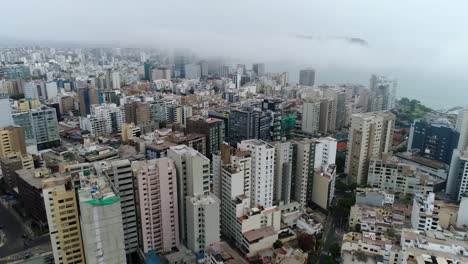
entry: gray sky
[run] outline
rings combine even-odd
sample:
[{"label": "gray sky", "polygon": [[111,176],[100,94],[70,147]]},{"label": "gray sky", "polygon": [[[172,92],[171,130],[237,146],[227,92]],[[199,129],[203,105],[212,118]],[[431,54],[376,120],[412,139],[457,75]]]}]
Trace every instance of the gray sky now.
[{"label": "gray sky", "polygon": [[[234,1],[212,0],[142,0],[138,1],[108,0],[81,0],[75,1],[53,0],[15,0],[2,2],[0,21],[2,28],[0,35],[30,39],[115,43],[153,46],[190,48],[202,55],[222,55],[251,62],[256,61],[274,62],[304,67],[314,67],[321,71],[338,67],[363,72],[382,72],[398,76],[398,71],[436,78],[457,79],[468,83],[468,0],[320,0],[238,0]],[[299,34],[304,35],[358,37],[368,41],[370,47],[362,47],[337,40],[315,41],[294,38]]]}]

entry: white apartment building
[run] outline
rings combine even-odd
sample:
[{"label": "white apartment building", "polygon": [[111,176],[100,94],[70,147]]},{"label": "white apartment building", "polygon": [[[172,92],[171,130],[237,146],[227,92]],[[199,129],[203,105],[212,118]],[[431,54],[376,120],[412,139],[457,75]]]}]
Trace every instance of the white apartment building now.
[{"label": "white apartment building", "polygon": [[120,73],[118,71],[114,71],[113,73],[112,71],[112,88],[118,90],[121,88],[121,82]]},{"label": "white apartment building", "polygon": [[319,129],[320,115],[320,102],[304,102],[302,106],[302,128],[301,126],[302,131],[306,133],[313,134],[317,133]]},{"label": "white apartment building", "polygon": [[418,171],[415,167],[401,163],[400,163],[398,159],[392,156],[384,155],[382,159],[372,159],[370,160],[367,184],[373,187],[381,190],[393,192],[398,196],[403,197],[407,194],[420,194],[427,195],[434,191],[435,180],[429,175]]},{"label": "white apartment building", "polygon": [[198,259],[199,263],[204,263],[204,253],[205,247],[213,243],[220,241],[220,201],[216,196],[211,193],[207,195],[200,195],[186,198],[187,209],[186,213],[187,221],[187,247],[198,254]]},{"label": "white apartment building", "polygon": [[335,138],[329,137],[323,137],[316,140],[314,168],[316,169],[320,169],[321,167],[331,165],[336,163],[337,142]]},{"label": "white apartment building", "polygon": [[91,114],[85,117],[80,117],[80,127],[82,130],[86,130],[90,132],[92,136],[96,137],[101,136],[106,136],[119,133],[122,131],[122,126],[125,122],[125,115],[122,108],[117,106],[116,104],[104,104],[100,105],[93,105],[91,108]]},{"label": "white apartment building", "polygon": [[238,144],[238,148],[242,150],[247,150],[251,152],[252,161],[251,204],[254,206],[258,205],[266,207],[270,207],[273,205],[274,179],[275,155],[275,149],[272,145],[260,140],[252,139],[254,140],[245,140]]},{"label": "white apartment building", "polygon": [[186,197],[196,197],[210,194],[210,160],[196,150],[185,145],[179,145],[168,148],[167,157],[174,160],[177,173],[178,200],[180,233],[180,238],[181,242],[186,243],[187,239],[187,222],[186,211],[187,209],[186,204],[187,200]]},{"label": "white apartment building", "polygon": [[401,249],[396,241],[393,241],[384,237],[380,238],[375,237],[375,234],[364,232],[362,233],[348,233],[344,235],[341,248],[341,257],[342,263],[351,264],[373,263],[400,264],[401,256]]},{"label": "white apartment building", "polygon": [[460,135],[457,148],[453,152],[450,168],[449,175],[447,179],[446,193],[455,198],[459,200],[468,193],[468,108],[464,109],[460,111],[456,126],[457,129],[460,133]]},{"label": "white apartment building", "polygon": [[224,165],[222,169],[221,214],[221,229],[224,236],[232,239],[237,247],[248,256],[252,256],[259,251],[265,249],[270,248],[278,238],[278,232],[280,228],[281,212],[278,207],[265,208],[261,206],[251,208],[250,190],[249,186],[250,178],[249,158],[246,151],[237,152],[236,158],[232,159],[232,163]]},{"label": "white apartment building", "polygon": [[465,240],[460,240],[450,232],[427,231],[423,232],[412,229],[403,229],[401,236],[401,264],[425,264],[448,263],[459,264],[468,263],[468,245]]},{"label": "white apartment building", "polygon": [[348,153],[347,157],[345,170],[350,177],[351,181],[360,184],[367,184],[368,165],[371,158],[380,158],[382,154],[388,152],[392,144],[394,125],[396,119],[395,115],[389,112],[371,112],[373,113],[356,114],[352,115],[351,127],[349,133]]},{"label": "white apartment building", "polygon": [[418,194],[414,196],[411,218],[411,224],[412,228],[422,231],[435,230],[441,230],[439,223],[439,211],[440,207],[435,202],[435,193],[430,193],[429,195],[425,196]]}]

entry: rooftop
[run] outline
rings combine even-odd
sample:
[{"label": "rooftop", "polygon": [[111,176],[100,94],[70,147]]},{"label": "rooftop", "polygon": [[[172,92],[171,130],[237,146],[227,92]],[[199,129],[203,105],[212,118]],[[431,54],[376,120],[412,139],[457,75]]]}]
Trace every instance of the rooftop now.
[{"label": "rooftop", "polygon": [[80,180],[81,189],[79,191],[79,200],[88,203],[96,205],[102,205],[111,204],[119,200],[121,197],[117,196],[113,186],[108,178],[104,175],[100,175],[90,174],[90,175],[81,177]]},{"label": "rooftop", "polygon": [[42,181],[47,178],[52,177],[49,170],[44,168],[41,168],[37,169],[21,169],[16,171],[16,173],[20,178],[26,182],[31,186],[37,189],[42,189]]},{"label": "rooftop", "polygon": [[262,228],[248,231],[244,233],[243,234],[243,235],[249,243],[253,243],[266,237],[272,236],[277,234],[277,233],[272,226],[268,226]]},{"label": "rooftop", "polygon": [[213,256],[218,262],[222,262],[228,264],[247,264],[249,263],[245,260],[233,249],[225,242],[223,241],[222,241],[214,243],[206,248],[207,253],[213,255]]},{"label": "rooftop", "polygon": [[170,150],[180,155],[186,155],[202,157],[203,159],[208,160],[204,155],[200,153],[196,150],[192,148],[185,145],[178,145],[170,147]]}]

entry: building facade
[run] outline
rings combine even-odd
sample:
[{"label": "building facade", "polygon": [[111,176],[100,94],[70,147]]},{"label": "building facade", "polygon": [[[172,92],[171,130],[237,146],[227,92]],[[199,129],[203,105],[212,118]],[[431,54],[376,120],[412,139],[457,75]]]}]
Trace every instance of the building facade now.
[{"label": "building facade", "polygon": [[388,152],[392,144],[394,126],[396,117],[391,112],[372,112],[374,113],[355,114],[352,116],[351,127],[349,133],[348,151],[345,170],[350,177],[350,180],[358,184],[366,184],[370,158],[379,158],[384,153]]},{"label": "building facade", "polygon": [[166,158],[135,162],[131,164],[136,178],[138,188],[138,192],[140,228],[142,247],[143,252],[146,253],[153,251],[160,253],[167,253],[180,246],[179,239],[179,226],[177,194],[177,173],[173,160]]}]

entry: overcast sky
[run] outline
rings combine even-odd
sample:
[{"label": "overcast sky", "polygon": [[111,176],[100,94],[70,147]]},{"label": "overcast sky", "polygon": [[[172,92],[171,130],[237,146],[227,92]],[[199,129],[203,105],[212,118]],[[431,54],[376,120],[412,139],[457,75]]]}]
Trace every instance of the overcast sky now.
[{"label": "overcast sky", "polygon": [[[431,76],[468,80],[468,0],[325,0],[237,0],[233,1],[219,0],[146,0],[142,1],[116,0],[77,0],[73,1],[55,0],[16,0],[2,2],[1,7],[0,24],[2,28],[0,35],[27,39],[110,43],[118,45],[141,45],[151,47],[175,47],[190,48],[202,55],[222,55],[247,61],[273,61],[324,69],[337,66],[367,72],[391,72],[395,69]],[[316,41],[294,38],[298,34],[325,37],[355,37],[365,39],[369,44],[368,48],[335,40]]]}]

